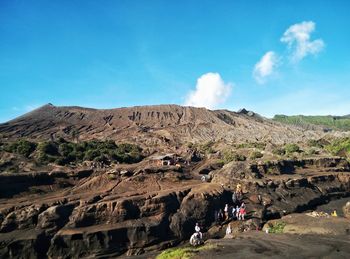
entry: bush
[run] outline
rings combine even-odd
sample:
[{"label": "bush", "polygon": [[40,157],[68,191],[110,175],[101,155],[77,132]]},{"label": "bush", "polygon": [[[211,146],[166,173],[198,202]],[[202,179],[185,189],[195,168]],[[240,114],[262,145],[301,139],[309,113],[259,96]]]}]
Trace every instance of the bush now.
[{"label": "bush", "polygon": [[350,138],[341,138],[343,139],[338,139],[336,140],[332,143],[326,146],[326,150],[332,154],[333,155],[335,155],[345,157],[350,157]]},{"label": "bush", "polygon": [[282,221],[283,222],[278,222],[274,225],[271,224],[269,227],[269,233],[283,233],[284,228],[286,225],[286,223]]},{"label": "bush", "polygon": [[323,143],[322,145],[321,141],[313,139],[309,139],[307,143],[309,147],[312,147],[323,148]]},{"label": "bush", "polygon": [[89,150],[85,153],[84,160],[88,161],[92,161],[97,157],[101,155],[100,151],[98,150],[91,149]]},{"label": "bush", "polygon": [[58,152],[63,156],[68,156],[68,154],[70,154],[74,149],[74,145],[71,143],[63,143],[61,144],[60,144],[58,148]]},{"label": "bush", "polygon": [[213,141],[208,141],[210,142],[206,142],[205,144],[200,145],[199,149],[201,153],[208,154],[216,153],[215,152],[215,151],[212,146],[215,144]]},{"label": "bush", "polygon": [[286,144],[284,148],[286,153],[287,154],[291,154],[296,152],[300,152],[300,148],[299,147],[297,144]]},{"label": "bush", "polygon": [[307,151],[307,155],[315,155],[320,153],[316,150],[317,149],[311,148]]},{"label": "bush", "polygon": [[263,150],[265,149],[267,144],[263,142],[250,142],[246,143],[241,143],[237,145],[238,144],[234,145],[238,148],[254,148],[258,149]]},{"label": "bush", "polygon": [[38,160],[39,164],[46,165],[49,163],[55,162],[57,158],[53,156],[49,155],[45,153],[40,152],[39,154],[38,152],[37,158],[37,162]]},{"label": "bush", "polygon": [[4,145],[2,149],[8,152],[21,154],[27,157],[35,151],[35,158],[38,163],[43,165],[53,162],[57,163],[59,165],[65,165],[71,163],[78,163],[84,161],[99,161],[107,164],[114,160],[123,163],[135,163],[140,161],[144,158],[142,154],[142,149],[138,146],[133,144],[125,143],[117,145],[113,140],[101,141],[92,140],[79,143],[75,143],[67,141],[61,138],[57,141],[46,141],[38,144],[23,140],[18,141]]},{"label": "bush", "polygon": [[278,155],[281,156],[285,155],[286,152],[284,148],[276,148],[272,150],[272,152],[274,155]]},{"label": "bush", "polygon": [[57,155],[58,155],[58,148],[55,142],[50,141],[48,142],[43,142],[39,143],[38,147],[37,148],[38,151],[45,154],[54,156]]},{"label": "bush", "polygon": [[160,254],[155,258],[157,259],[185,259],[194,257],[198,252],[203,251],[215,249],[219,247],[215,244],[204,244],[206,245],[195,247],[188,247],[172,248],[165,250]]},{"label": "bush", "polygon": [[264,157],[262,156],[264,155],[260,152],[258,151],[254,151],[250,154],[250,158],[252,159],[256,159]]},{"label": "bush", "polygon": [[244,155],[238,154],[232,150],[225,150],[223,153],[223,163],[227,164],[228,163],[234,161],[245,161],[246,159],[246,157]]},{"label": "bush", "polygon": [[5,144],[3,147],[3,151],[4,150],[11,153],[15,153],[28,157],[36,150],[37,144],[26,140],[20,139],[22,140],[19,140],[9,144]]}]

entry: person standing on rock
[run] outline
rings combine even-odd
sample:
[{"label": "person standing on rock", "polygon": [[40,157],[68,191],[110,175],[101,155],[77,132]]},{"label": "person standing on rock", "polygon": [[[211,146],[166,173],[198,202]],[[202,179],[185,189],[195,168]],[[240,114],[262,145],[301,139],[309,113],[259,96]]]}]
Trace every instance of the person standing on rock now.
[{"label": "person standing on rock", "polygon": [[198,223],[196,223],[195,228],[195,232],[199,234],[200,239],[202,239],[202,235],[200,227]]},{"label": "person standing on rock", "polygon": [[219,222],[218,211],[216,210],[215,209],[214,214],[215,223],[218,223]]},{"label": "person standing on rock", "polygon": [[237,196],[235,192],[233,192],[232,197],[233,204],[236,205],[237,201]]},{"label": "person standing on rock", "polygon": [[241,208],[239,210],[239,220],[245,220],[245,216],[246,212],[245,206],[243,207],[242,205]]},{"label": "person standing on rock", "polygon": [[238,205],[236,207],[236,217],[239,221],[239,217],[240,209]]},{"label": "person standing on rock", "polygon": [[223,213],[221,208],[218,213],[218,219],[220,223],[223,219]]},{"label": "person standing on rock", "polygon": [[228,204],[226,204],[224,210],[225,216],[225,220],[229,219],[229,208]]},{"label": "person standing on rock", "polygon": [[232,218],[235,219],[236,217],[236,210],[235,206],[232,206]]}]

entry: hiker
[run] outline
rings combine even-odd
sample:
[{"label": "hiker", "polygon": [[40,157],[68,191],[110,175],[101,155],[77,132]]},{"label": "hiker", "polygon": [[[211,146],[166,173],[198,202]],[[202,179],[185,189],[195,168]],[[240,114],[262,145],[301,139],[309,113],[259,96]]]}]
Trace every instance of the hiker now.
[{"label": "hiker", "polygon": [[246,207],[244,202],[242,202],[240,207],[243,208],[245,208]]},{"label": "hiker", "polygon": [[218,216],[218,212],[216,209],[214,212],[214,218],[216,223],[218,223],[219,219]]},{"label": "hiker", "polygon": [[242,207],[239,209],[239,220],[245,220],[245,216],[246,212],[245,207],[240,206]]},{"label": "hiker", "polygon": [[337,211],[335,209],[331,214],[331,216],[336,217],[337,217]]},{"label": "hiker", "polygon": [[190,239],[190,244],[193,246],[198,246],[202,244],[203,242],[203,241],[198,233],[197,232],[193,234]]},{"label": "hiker", "polygon": [[232,197],[233,204],[235,205],[237,201],[237,197],[235,192],[233,192]]},{"label": "hiker", "polygon": [[198,223],[196,223],[195,228],[195,232],[199,234],[200,238],[201,240],[202,238],[202,234],[200,230],[201,230]]},{"label": "hiker", "polygon": [[235,219],[236,217],[236,209],[234,205],[232,208],[232,218]]},{"label": "hiker", "polygon": [[232,230],[230,225],[229,223],[226,229],[226,235],[230,235],[232,232]]},{"label": "hiker", "polygon": [[240,193],[237,193],[237,198],[238,202],[241,202],[243,198],[243,196],[242,192],[238,192]]},{"label": "hiker", "polygon": [[258,200],[261,205],[262,202],[262,197],[259,193],[258,198]]},{"label": "hiker", "polygon": [[236,193],[238,194],[242,192],[242,186],[239,182],[236,186]]},{"label": "hiker", "polygon": [[236,218],[239,219],[239,214],[240,210],[239,212],[240,209],[238,205],[236,207]]},{"label": "hiker", "polygon": [[221,222],[223,219],[223,213],[221,208],[218,212],[218,220]]},{"label": "hiker", "polygon": [[225,219],[226,221],[229,217],[229,214],[228,213],[229,209],[228,204],[226,204],[224,210],[225,215]]}]

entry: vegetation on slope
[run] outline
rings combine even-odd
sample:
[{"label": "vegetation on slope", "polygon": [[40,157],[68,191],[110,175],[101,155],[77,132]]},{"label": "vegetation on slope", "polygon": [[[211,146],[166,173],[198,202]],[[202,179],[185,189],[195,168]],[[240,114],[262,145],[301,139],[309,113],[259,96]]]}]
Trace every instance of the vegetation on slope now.
[{"label": "vegetation on slope", "polygon": [[37,143],[22,139],[12,142],[3,144],[0,148],[0,150],[20,155],[25,157],[34,159],[39,164],[44,165],[50,163],[55,163],[59,165],[74,164],[86,161],[90,161],[101,162],[107,164],[111,162],[130,163],[135,163],[143,160],[142,149],[136,145],[125,143],[119,144],[117,145],[113,140],[101,141],[94,140],[77,143],[67,141],[61,138],[56,141],[46,141]]},{"label": "vegetation on slope", "polygon": [[205,250],[217,249],[217,245],[209,244],[206,245],[197,247],[188,247],[172,248],[165,250],[155,258],[158,259],[189,259],[193,257],[199,252]]},{"label": "vegetation on slope", "polygon": [[311,116],[297,115],[293,116],[279,115],[275,115],[273,119],[273,120],[278,121],[284,123],[301,126],[316,125],[322,126],[334,129],[345,130],[350,130],[350,117],[348,116]]},{"label": "vegetation on slope", "polygon": [[327,151],[334,155],[345,157],[350,157],[350,138],[342,138],[336,140],[325,147]]}]

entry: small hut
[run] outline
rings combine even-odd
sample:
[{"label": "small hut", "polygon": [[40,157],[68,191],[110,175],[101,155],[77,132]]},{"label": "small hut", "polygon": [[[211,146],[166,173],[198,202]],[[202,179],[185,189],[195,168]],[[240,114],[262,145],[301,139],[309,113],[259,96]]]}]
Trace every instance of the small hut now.
[{"label": "small hut", "polygon": [[178,158],[176,154],[164,154],[166,155],[161,155],[155,156],[151,158],[152,164],[156,165],[157,166],[167,166],[174,165],[178,162]]}]

